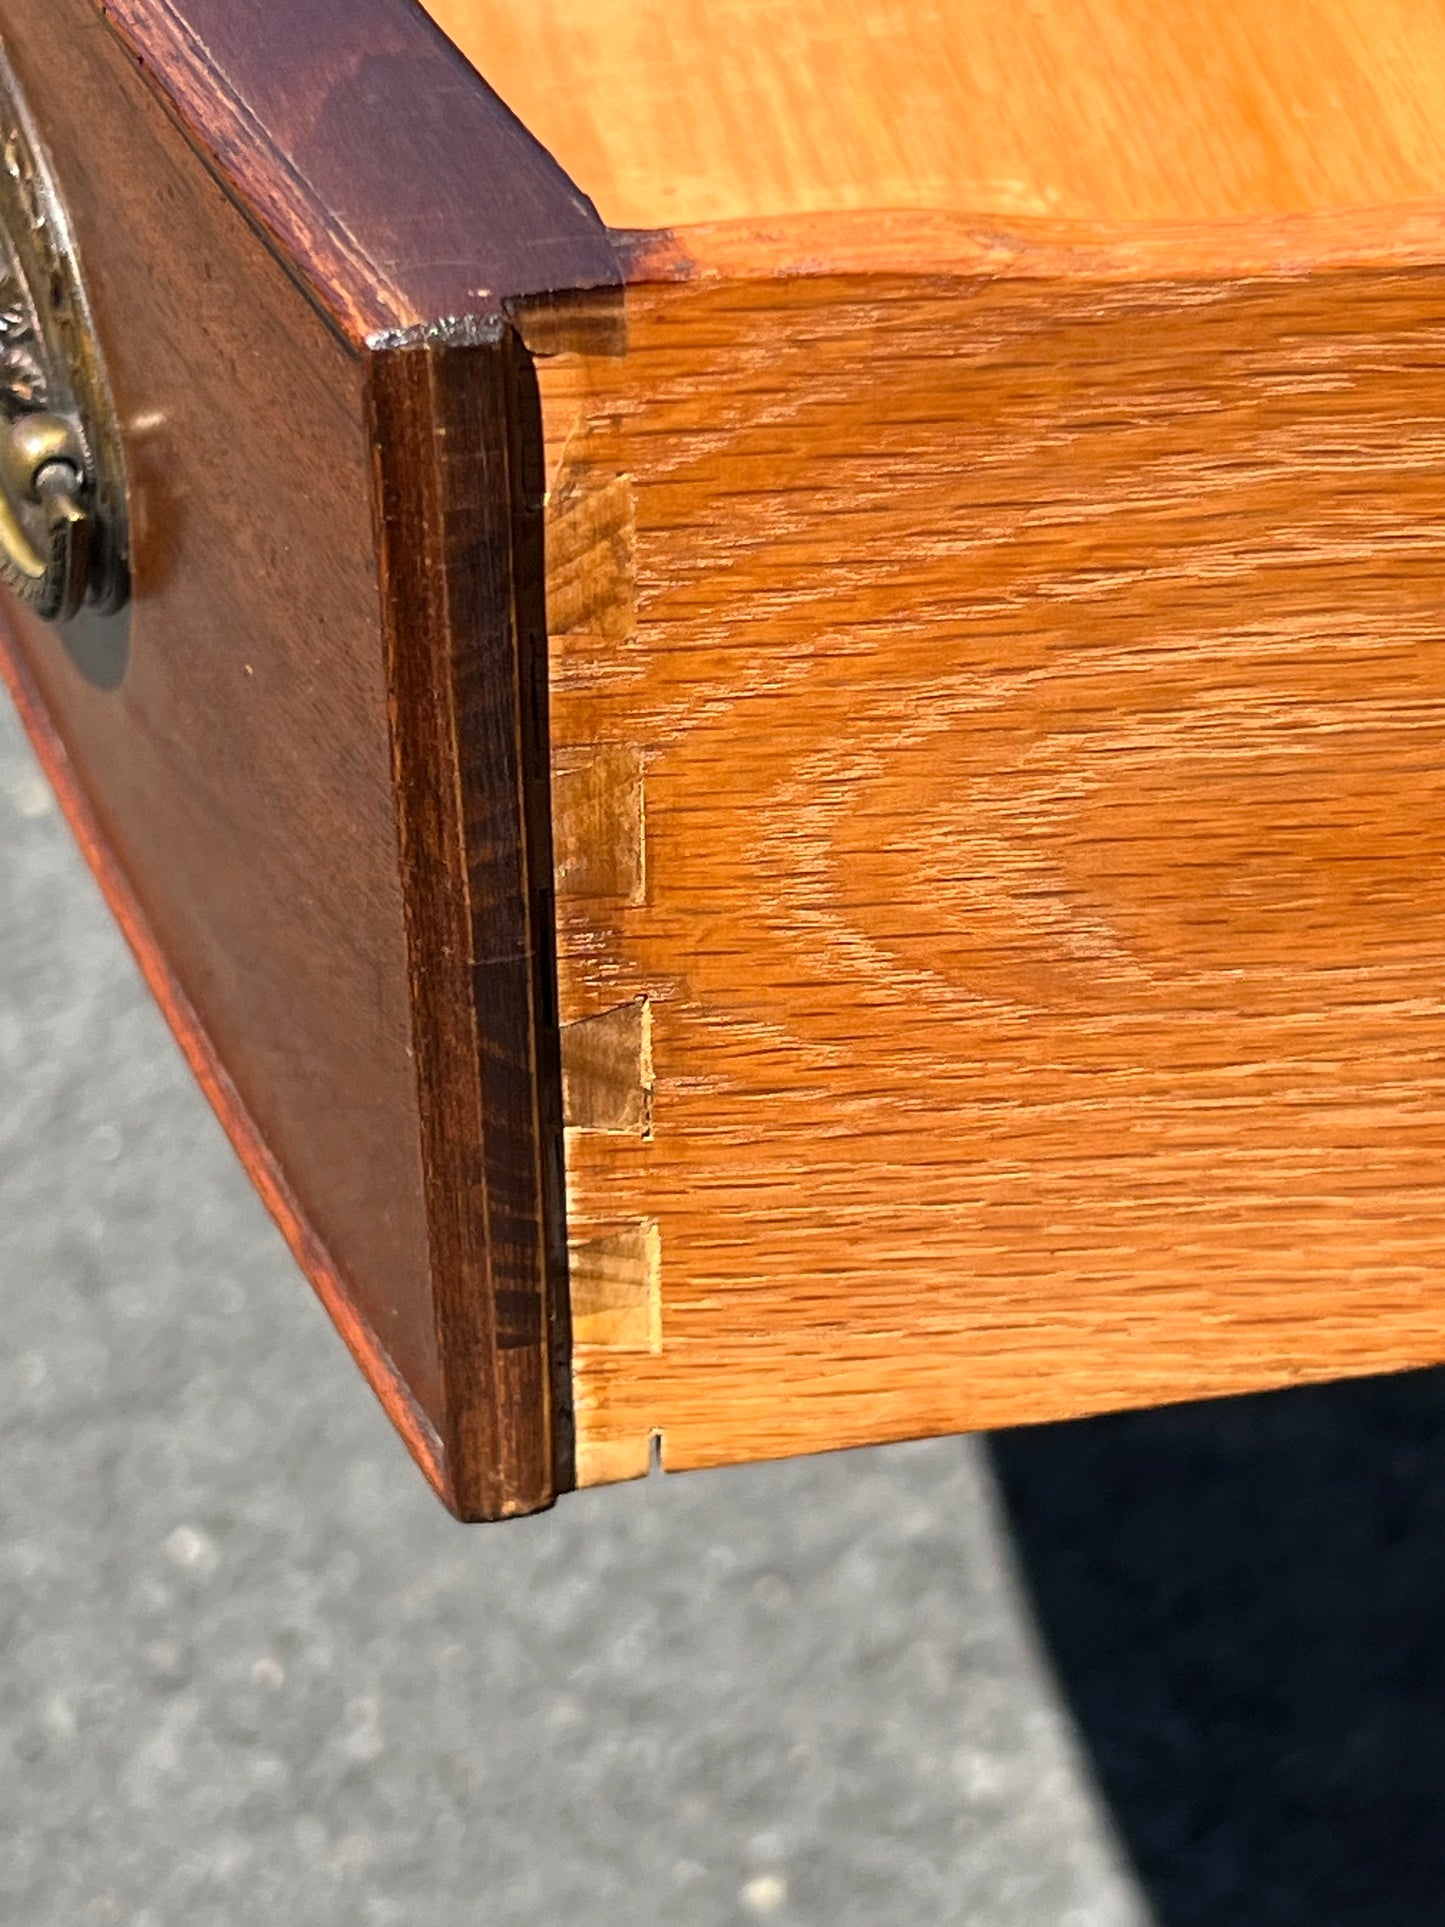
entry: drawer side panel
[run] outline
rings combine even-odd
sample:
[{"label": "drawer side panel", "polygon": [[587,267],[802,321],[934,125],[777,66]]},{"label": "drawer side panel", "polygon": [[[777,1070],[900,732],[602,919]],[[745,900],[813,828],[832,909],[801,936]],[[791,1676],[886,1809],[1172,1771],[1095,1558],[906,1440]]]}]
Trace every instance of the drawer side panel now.
[{"label": "drawer side panel", "polygon": [[630,290],[626,354],[558,355],[541,364],[550,444],[554,786],[560,808],[582,769],[623,772],[628,790],[587,806],[607,850],[575,851],[558,880],[563,1038],[643,999],[651,1035],[644,1128],[578,1117],[567,1135],[572,1249],[648,1252],[609,1292],[656,1345],[588,1320],[575,1360],[580,1477],[644,1470],[653,1438],[673,1468],[1018,1422],[1436,1361],[1445,1355],[1445,414],[1439,269],[1091,281],[890,275],[698,281]]}]

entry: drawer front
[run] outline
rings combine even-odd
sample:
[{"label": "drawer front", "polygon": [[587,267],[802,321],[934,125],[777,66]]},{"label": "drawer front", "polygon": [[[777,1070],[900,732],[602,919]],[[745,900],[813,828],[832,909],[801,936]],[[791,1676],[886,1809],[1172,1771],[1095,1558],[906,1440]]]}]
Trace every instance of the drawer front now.
[{"label": "drawer front", "polygon": [[13,612],[19,657],[161,955],[310,1222],[389,1357],[424,1402],[437,1398],[436,1340],[413,1303],[426,1243],[380,614],[375,582],[367,449],[357,363],[188,146],[115,38],[72,0],[6,7],[7,42],[68,210],[123,439],[131,525],[128,659],[114,688],[89,680],[50,624]]},{"label": "drawer front", "polygon": [[[551,234],[610,264],[585,207],[418,11],[387,3],[356,8],[92,4],[94,0],[9,0],[3,42],[68,218],[114,413],[128,515],[128,599],[109,625],[108,662],[86,661],[87,619],[59,626],[12,599],[4,615],[10,680],[79,834],[197,1071],[310,1276],[431,1479],[463,1514],[507,1513],[545,1503],[567,1475],[568,1440],[552,1380],[563,1364],[547,1266],[561,1243],[536,1011],[550,971],[545,802],[535,689],[524,732],[525,635],[515,614],[513,545],[522,485],[509,452],[528,387],[495,306]],[[478,150],[509,166],[520,185],[515,227],[497,236],[459,186],[476,178]]]}]

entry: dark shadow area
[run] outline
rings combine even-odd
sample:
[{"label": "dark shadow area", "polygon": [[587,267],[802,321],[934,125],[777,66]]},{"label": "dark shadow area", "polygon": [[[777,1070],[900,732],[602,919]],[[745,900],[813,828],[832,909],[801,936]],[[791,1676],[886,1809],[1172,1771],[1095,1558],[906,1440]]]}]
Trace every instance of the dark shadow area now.
[{"label": "dark shadow area", "polygon": [[991,1445],[1024,1571],[1065,1695],[1161,1927],[1441,1927],[1445,1920],[1445,1373],[1430,1372],[1000,1433]]}]

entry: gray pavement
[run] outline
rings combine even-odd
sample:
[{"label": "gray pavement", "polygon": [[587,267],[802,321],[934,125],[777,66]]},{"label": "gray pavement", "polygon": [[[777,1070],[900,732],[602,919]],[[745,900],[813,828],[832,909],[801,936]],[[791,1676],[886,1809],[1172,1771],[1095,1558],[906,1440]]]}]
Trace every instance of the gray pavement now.
[{"label": "gray pavement", "polygon": [[1445,1630],[1432,1525],[1445,1430],[1435,1379],[1191,1411],[643,1483],[571,1499],[542,1519],[468,1531],[447,1519],[412,1469],[244,1180],[109,921],[6,709],[0,704],[0,1927],[462,1927],[698,1927],[763,1920],[823,1927],[1181,1927],[1444,1922],[1445,1839]]}]

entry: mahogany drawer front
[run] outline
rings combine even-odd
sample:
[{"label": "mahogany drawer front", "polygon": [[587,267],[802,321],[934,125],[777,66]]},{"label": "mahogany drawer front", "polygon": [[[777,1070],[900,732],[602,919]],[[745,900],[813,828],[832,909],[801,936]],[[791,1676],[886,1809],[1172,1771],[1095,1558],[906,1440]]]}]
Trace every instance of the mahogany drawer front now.
[{"label": "mahogany drawer front", "polygon": [[[6,0],[3,37],[68,212],[124,441],[131,527],[128,659],[118,687],[90,683],[49,627],[14,609],[9,624],[16,691],[78,830],[199,1073],[307,1271],[432,1481],[464,1516],[532,1509],[571,1476],[547,1249],[560,1246],[548,1106],[538,1095],[535,997],[550,996],[550,936],[537,943],[533,903],[548,901],[542,711],[524,713],[520,658],[540,642],[517,634],[512,583],[513,417],[524,387],[485,291],[526,275],[534,253],[615,273],[595,218],[419,11],[407,6],[104,6],[85,0]],[[475,183],[459,157],[481,151],[513,159],[512,236],[474,218]]]},{"label": "mahogany drawer front", "polygon": [[5,654],[17,699],[97,873],[246,1164],[428,1477],[463,1517],[530,1511],[575,1482],[1037,1418],[1438,1360],[1444,1228],[1439,911],[1445,402],[1437,322],[1445,233],[1406,133],[1343,153],[1336,179],[1208,183],[1181,160],[1177,219],[1119,225],[1119,169],[1068,175],[1057,219],[969,219],[971,154],[946,178],[888,177],[936,205],[894,215],[840,159],[824,194],[801,161],[758,190],[712,150],[676,175],[680,210],[732,218],[673,232],[617,127],[661,125],[653,95],[605,120],[565,111],[570,73],[486,0],[436,0],[436,17],[577,173],[576,186],[412,0],[5,0],[0,30],[68,213],[123,444],[130,530],[123,674],[92,678],[50,624],[11,606]]},{"label": "mahogany drawer front", "polygon": [[122,431],[132,510],[130,631],[124,675],[114,689],[89,682],[46,626],[19,610],[10,618],[23,685],[89,809],[95,846],[133,900],[173,1009],[184,999],[299,1205],[400,1372],[429,1401],[439,1384],[434,1335],[408,1302],[409,1281],[426,1242],[383,658],[360,365],[163,111],[122,42],[88,6],[22,3],[5,8],[5,37],[67,203]]}]

